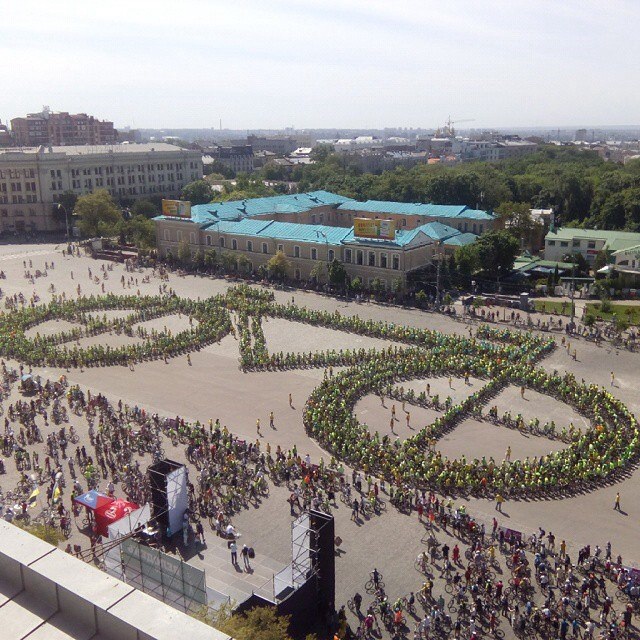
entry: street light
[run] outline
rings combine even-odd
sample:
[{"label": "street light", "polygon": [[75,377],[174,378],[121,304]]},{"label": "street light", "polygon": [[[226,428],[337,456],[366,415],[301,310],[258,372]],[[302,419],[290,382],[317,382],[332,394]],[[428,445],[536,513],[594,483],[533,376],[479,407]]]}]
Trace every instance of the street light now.
[{"label": "street light", "polygon": [[62,210],[63,210],[65,215],[65,220],[66,234],[67,244],[69,241],[69,230],[68,213],[67,209],[61,203],[57,203],[57,209]]}]

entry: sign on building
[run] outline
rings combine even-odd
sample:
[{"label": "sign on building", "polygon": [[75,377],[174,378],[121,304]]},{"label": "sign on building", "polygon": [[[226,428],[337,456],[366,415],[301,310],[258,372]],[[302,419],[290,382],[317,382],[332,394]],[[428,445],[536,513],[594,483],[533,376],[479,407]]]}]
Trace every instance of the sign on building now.
[{"label": "sign on building", "polygon": [[191,217],[191,202],[187,201],[162,199],[162,212],[164,216],[183,217]]},{"label": "sign on building", "polygon": [[392,220],[388,220],[361,218],[356,218],[354,221],[354,234],[356,237],[377,239],[391,240],[395,240],[395,222]]}]

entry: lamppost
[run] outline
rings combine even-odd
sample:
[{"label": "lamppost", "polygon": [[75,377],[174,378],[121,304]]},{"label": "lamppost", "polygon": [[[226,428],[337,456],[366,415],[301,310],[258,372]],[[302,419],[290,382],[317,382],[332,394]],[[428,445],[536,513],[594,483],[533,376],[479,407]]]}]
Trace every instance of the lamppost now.
[{"label": "lamppost", "polygon": [[329,247],[328,238],[325,232],[320,231],[316,229],[316,236],[319,237],[324,237],[325,241],[326,251],[327,273],[327,285],[329,282]]},{"label": "lamppost", "polygon": [[57,209],[64,211],[65,216],[65,220],[66,234],[67,244],[69,241],[69,230],[68,213],[67,209],[61,203],[57,203]]}]

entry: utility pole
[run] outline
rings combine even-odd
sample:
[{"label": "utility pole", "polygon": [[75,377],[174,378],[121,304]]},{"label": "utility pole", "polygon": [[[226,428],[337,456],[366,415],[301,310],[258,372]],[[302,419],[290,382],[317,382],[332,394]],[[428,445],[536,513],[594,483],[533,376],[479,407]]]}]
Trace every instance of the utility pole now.
[{"label": "utility pole", "polygon": [[574,321],[574,307],[575,285],[575,253],[572,260],[572,280],[570,292],[571,308],[571,317],[570,315],[571,325]]}]

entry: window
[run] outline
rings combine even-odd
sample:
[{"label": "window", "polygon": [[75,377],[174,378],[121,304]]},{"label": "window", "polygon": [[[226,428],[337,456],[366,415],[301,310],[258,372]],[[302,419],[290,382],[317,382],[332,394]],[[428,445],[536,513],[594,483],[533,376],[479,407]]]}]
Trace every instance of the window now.
[{"label": "window", "polygon": [[252,252],[253,250],[253,245],[252,241],[247,241],[247,251]]},{"label": "window", "polygon": [[284,245],[282,244],[278,244],[277,247],[277,251],[280,252],[284,253]]},{"label": "window", "polygon": [[294,256],[295,258],[299,258],[300,256],[300,247],[298,246],[294,246]]},{"label": "window", "polygon": [[195,244],[196,242],[196,236],[195,232],[191,232],[190,235],[190,242],[191,244]]},{"label": "window", "polygon": [[346,263],[351,263],[352,261],[352,253],[351,249],[345,249],[344,255],[344,259]]},{"label": "window", "polygon": [[548,243],[549,246],[555,246],[555,240],[549,240]]},{"label": "window", "polygon": [[182,231],[178,230],[177,233],[177,241],[180,242],[181,242],[183,238]]},{"label": "window", "polygon": [[170,239],[170,233],[169,229],[164,229],[164,239],[165,241],[169,241]]},{"label": "window", "polygon": [[359,250],[357,250],[356,253],[356,264],[361,265],[363,265],[363,251]]},{"label": "window", "polygon": [[313,260],[317,260],[317,250],[316,248],[312,248],[311,251],[311,259]]},{"label": "window", "polygon": [[399,255],[395,254],[392,257],[392,268],[395,270],[399,270],[400,267],[399,262],[400,262]]},{"label": "window", "polygon": [[568,241],[561,241],[560,244],[561,247],[568,247]]},{"label": "window", "polygon": [[313,214],[311,216],[311,224],[316,224],[316,216],[317,215]]},{"label": "window", "polygon": [[596,245],[596,242],[594,241],[589,241],[588,244],[588,248],[591,249],[595,249]]},{"label": "window", "polygon": [[572,242],[572,247],[575,248],[579,248],[581,244],[580,240],[578,240],[574,239]]},{"label": "window", "polygon": [[263,254],[267,254],[268,252],[268,244],[266,243],[262,243],[262,252]]},{"label": "window", "polygon": [[407,226],[407,223],[406,218],[403,218],[402,222],[402,226],[405,227]]},{"label": "window", "polygon": [[221,236],[219,239],[219,243],[220,247],[224,248],[225,246],[225,238]]},{"label": "window", "polygon": [[476,228],[477,230],[476,223],[473,223],[472,230],[473,233],[476,234]]},{"label": "window", "polygon": [[236,239],[232,239],[232,248],[233,250],[237,250],[238,246],[237,244],[237,240]]},{"label": "window", "polygon": [[206,238],[206,242],[207,246],[211,246],[212,242],[212,237],[209,235],[207,235]]},{"label": "window", "polygon": [[387,267],[387,254],[385,253],[381,253],[380,256],[380,267],[386,269]]},{"label": "window", "polygon": [[375,267],[376,263],[376,257],[374,252],[370,251],[368,255],[368,266],[373,267]]},{"label": "window", "polygon": [[483,232],[483,224],[480,224],[479,227],[479,233],[482,234]]},{"label": "window", "polygon": [[335,251],[330,249],[328,252],[328,261],[331,262],[333,261],[335,257]]}]

